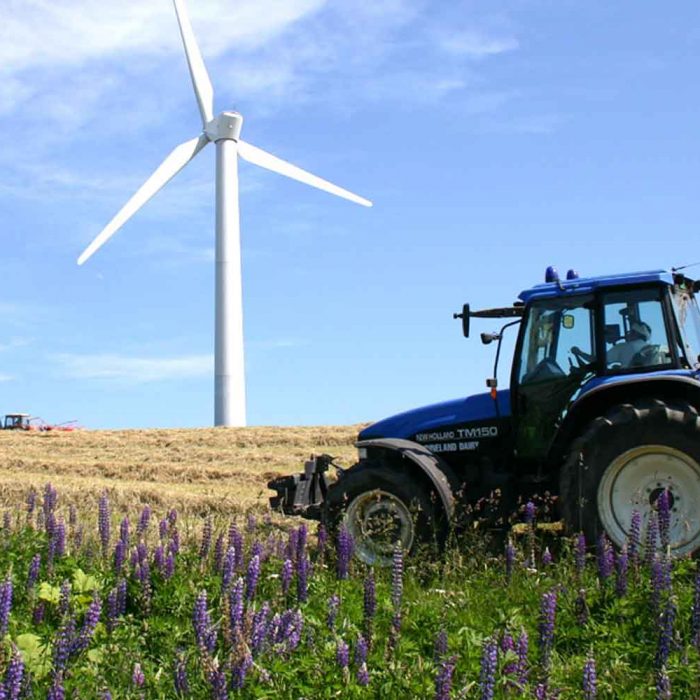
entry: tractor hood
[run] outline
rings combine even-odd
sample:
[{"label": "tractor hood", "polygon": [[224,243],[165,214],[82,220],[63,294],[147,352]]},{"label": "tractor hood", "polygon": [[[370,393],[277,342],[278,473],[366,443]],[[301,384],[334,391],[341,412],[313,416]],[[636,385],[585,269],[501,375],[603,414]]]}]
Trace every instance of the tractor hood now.
[{"label": "tractor hood", "polygon": [[[360,432],[358,437],[359,441],[382,438],[412,439],[419,433],[444,427],[478,422],[497,418],[496,403],[488,392],[468,397],[430,405],[418,408],[389,417],[372,424]],[[501,419],[510,415],[510,390],[498,391],[498,406]]]}]

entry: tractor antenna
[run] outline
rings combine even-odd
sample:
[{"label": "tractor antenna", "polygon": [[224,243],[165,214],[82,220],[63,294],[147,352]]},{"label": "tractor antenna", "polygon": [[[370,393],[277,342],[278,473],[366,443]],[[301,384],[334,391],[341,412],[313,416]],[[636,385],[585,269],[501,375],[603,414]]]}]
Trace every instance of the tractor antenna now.
[{"label": "tractor antenna", "polygon": [[673,273],[695,266],[700,265],[700,262],[696,262],[694,263],[688,264],[678,267],[672,267],[671,270]]}]

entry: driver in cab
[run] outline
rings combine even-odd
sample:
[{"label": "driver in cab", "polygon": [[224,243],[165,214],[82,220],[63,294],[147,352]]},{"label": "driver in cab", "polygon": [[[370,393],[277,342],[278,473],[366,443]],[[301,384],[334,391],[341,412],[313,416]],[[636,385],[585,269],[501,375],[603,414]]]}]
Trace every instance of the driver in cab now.
[{"label": "driver in cab", "polygon": [[[625,340],[612,346],[606,353],[606,361],[608,366],[618,365],[624,368],[631,367],[633,359],[641,350],[647,346],[651,337],[651,329],[649,325],[642,321],[632,321],[630,328],[625,335]],[[579,357],[586,362],[591,362],[593,359],[591,355],[582,351],[576,346],[572,346],[571,351],[575,356]]]}]

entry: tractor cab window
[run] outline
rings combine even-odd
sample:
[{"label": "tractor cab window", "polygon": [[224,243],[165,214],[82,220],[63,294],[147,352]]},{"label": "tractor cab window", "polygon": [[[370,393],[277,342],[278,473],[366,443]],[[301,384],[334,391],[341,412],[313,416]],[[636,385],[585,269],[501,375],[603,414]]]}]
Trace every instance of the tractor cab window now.
[{"label": "tractor cab window", "polygon": [[607,294],[603,297],[605,332],[605,357],[606,367],[610,370],[619,369],[623,370],[650,367],[661,367],[673,364],[673,357],[670,349],[661,296],[661,289],[650,289]]},{"label": "tractor cab window", "polygon": [[593,317],[593,298],[589,296],[575,298],[542,300],[531,304],[524,332],[518,376],[520,385],[525,385],[575,375],[579,377],[593,365],[595,357],[594,326]]}]

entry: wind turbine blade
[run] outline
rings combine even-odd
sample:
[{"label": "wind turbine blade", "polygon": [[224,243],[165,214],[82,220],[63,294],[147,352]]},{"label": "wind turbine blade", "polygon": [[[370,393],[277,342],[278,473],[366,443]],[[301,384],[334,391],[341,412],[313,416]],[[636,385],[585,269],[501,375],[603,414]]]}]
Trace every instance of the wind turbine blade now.
[{"label": "wind turbine blade", "polygon": [[191,77],[196,97],[204,126],[213,119],[213,88],[195,36],[191,24],[184,0],[173,0]]},{"label": "wind turbine blade", "polygon": [[367,207],[372,207],[372,202],[351,192],[310,173],[244,141],[238,141],[238,153],[244,159],[256,165],[338,196]]},{"label": "wind turbine blade", "polygon": [[203,135],[178,146],[171,152],[156,170],[82,253],[77,262],[80,266],[88,259],[130,218],[184,167],[209,141],[207,136]]}]

